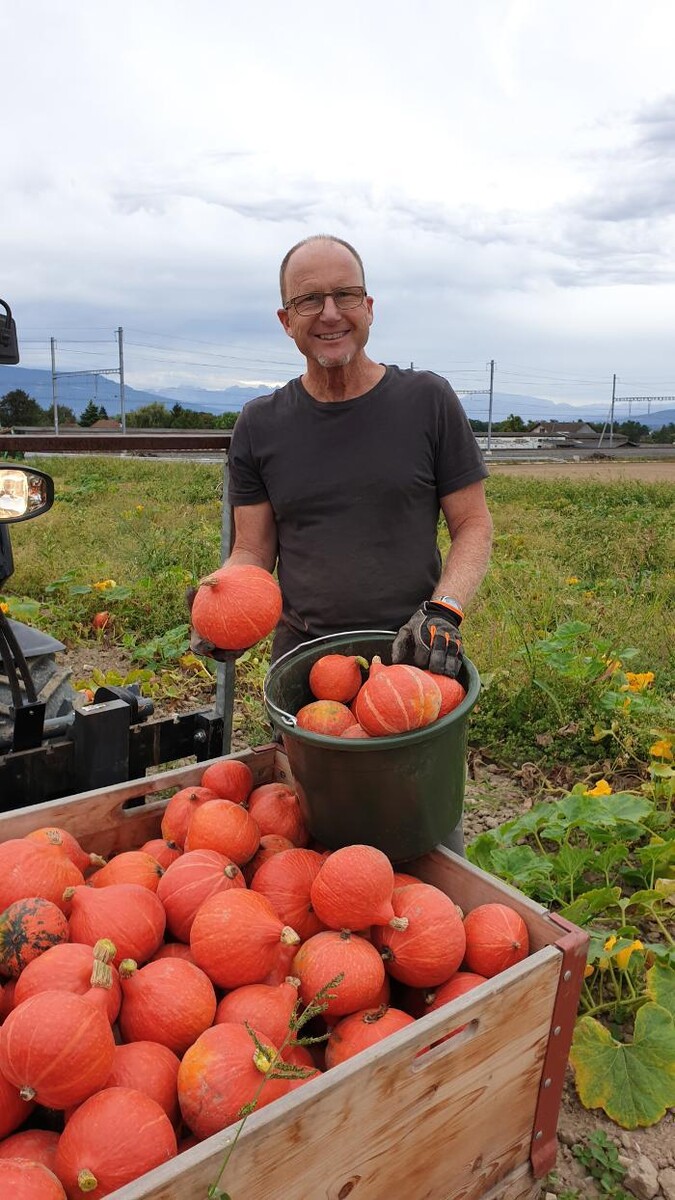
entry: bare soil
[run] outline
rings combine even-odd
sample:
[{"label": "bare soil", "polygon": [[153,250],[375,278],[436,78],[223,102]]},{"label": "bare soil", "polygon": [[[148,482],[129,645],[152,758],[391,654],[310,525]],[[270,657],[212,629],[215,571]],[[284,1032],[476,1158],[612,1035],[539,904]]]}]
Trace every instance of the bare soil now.
[{"label": "bare soil", "polygon": [[490,474],[503,474],[545,480],[558,477],[586,482],[595,480],[599,482],[610,482],[626,480],[648,483],[675,483],[675,460],[666,462],[618,460],[598,461],[589,459],[581,462],[564,461],[558,462],[501,463],[492,460],[489,464]]}]

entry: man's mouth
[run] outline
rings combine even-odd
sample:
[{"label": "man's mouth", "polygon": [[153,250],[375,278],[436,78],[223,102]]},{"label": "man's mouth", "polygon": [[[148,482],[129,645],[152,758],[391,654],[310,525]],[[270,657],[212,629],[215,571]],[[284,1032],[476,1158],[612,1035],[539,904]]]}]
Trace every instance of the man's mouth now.
[{"label": "man's mouth", "polygon": [[340,331],[338,332],[319,334],[315,335],[321,340],[328,341],[338,340],[342,337],[347,335],[349,331]]}]

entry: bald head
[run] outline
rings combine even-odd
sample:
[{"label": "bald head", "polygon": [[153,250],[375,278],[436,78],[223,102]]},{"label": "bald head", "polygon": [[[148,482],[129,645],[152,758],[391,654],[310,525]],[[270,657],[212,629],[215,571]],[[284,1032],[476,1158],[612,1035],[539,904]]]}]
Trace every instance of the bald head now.
[{"label": "bald head", "polygon": [[362,259],[354,247],[343,239],[329,235],[312,235],[295,244],[286,254],[281,264],[279,278],[282,303],[286,303],[285,288],[286,274],[291,258],[297,251],[306,246],[322,242],[335,244],[344,247],[357,262],[362,282],[365,289],[365,274]]}]

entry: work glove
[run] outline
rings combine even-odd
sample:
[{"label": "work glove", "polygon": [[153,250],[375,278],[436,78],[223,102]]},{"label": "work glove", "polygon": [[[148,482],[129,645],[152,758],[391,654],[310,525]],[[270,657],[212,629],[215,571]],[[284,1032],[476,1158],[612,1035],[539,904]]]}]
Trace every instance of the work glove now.
[{"label": "work glove", "polygon": [[460,670],[462,642],[459,627],[462,615],[441,601],[426,601],[399,631],[392,645],[392,663],[410,663],[422,669],[455,678]]},{"label": "work glove", "polygon": [[[204,657],[209,657],[219,662],[233,662],[244,654],[249,647],[244,647],[238,650],[225,650],[219,649],[211,642],[201,638],[191,623],[190,625],[190,649],[194,654]],[[191,615],[193,603],[198,589],[194,586],[186,589],[185,598],[188,609]]]}]

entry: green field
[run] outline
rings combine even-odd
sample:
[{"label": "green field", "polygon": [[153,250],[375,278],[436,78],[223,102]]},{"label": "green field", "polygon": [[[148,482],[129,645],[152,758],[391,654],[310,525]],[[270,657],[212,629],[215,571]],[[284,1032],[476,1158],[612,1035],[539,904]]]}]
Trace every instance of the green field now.
[{"label": "green field", "polygon": [[[675,574],[673,570],[674,489],[664,484],[537,481],[494,475],[487,483],[496,536],[491,569],[465,623],[465,649],[482,674],[483,690],[470,727],[470,744],[498,763],[511,766],[533,760],[545,770],[564,763],[622,771],[644,766],[650,742],[673,728]],[[55,634],[70,646],[96,638],[90,618],[101,609],[114,617],[104,636],[118,643],[144,671],[145,686],[158,696],[164,686],[187,699],[201,688],[199,702],[214,689],[198,665],[179,662],[186,646],[185,588],[220,562],[222,472],[218,466],[146,460],[72,457],[34,462],[54,476],[57,500],[47,516],[12,528],[16,571],[3,592],[11,613]],[[243,735],[254,745],[266,727],[260,699],[266,647],[262,646],[237,667]],[[116,587],[94,587],[113,579]]]}]

